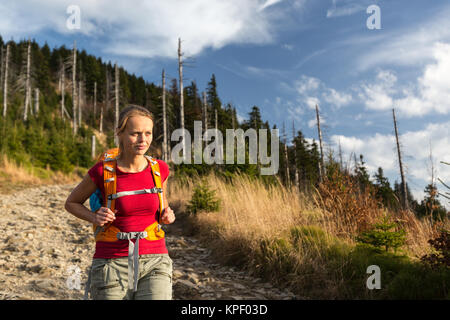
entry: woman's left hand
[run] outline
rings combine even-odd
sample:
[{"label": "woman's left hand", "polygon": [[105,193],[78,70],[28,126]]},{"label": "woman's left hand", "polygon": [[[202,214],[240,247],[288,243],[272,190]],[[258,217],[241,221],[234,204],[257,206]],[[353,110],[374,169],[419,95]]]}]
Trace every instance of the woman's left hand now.
[{"label": "woman's left hand", "polygon": [[163,214],[161,218],[161,222],[164,224],[170,224],[174,222],[175,220],[175,215],[173,211],[170,207],[168,207],[164,209]]}]

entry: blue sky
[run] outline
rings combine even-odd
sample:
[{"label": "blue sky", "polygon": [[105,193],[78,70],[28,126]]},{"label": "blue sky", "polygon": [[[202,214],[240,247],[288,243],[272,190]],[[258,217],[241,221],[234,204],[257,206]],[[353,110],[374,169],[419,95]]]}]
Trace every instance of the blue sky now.
[{"label": "blue sky", "polygon": [[[219,94],[224,104],[230,102],[236,107],[240,117],[245,118],[253,105],[259,106],[264,120],[280,128],[285,124],[289,139],[292,135],[292,122],[310,139],[317,139],[314,107],[317,102],[320,108],[326,146],[335,150],[340,141],[346,163],[352,153],[363,154],[372,175],[378,166],[382,166],[391,183],[399,179],[391,108],[396,110],[408,181],[416,198],[422,198],[424,186],[431,180],[430,144],[434,160],[435,176],[450,183],[450,166],[442,165],[440,161],[450,162],[450,2],[442,0],[384,0],[230,0],[150,1],[24,0],[15,2],[2,0],[0,4],[0,33],[5,40],[32,38],[42,44],[47,42],[51,48],[63,45],[70,47],[76,39],[78,48],[118,64],[148,81],[160,84],[161,70],[165,69],[169,77],[177,78],[177,38],[181,37],[186,58],[190,58],[184,72],[186,86],[194,79],[202,92],[213,73],[217,76]],[[69,15],[66,10],[72,4],[80,7],[80,29],[71,30],[65,25]],[[373,13],[365,11],[373,4],[380,8],[381,29],[368,29],[367,22]]]}]

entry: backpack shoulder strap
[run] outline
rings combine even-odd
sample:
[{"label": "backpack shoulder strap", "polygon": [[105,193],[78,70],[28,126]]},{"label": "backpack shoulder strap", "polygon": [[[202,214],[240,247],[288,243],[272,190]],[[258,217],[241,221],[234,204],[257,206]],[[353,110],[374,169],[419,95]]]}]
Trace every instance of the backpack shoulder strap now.
[{"label": "backpack shoulder strap", "polygon": [[105,195],[104,203],[107,204],[107,207],[114,211],[115,207],[115,199],[108,199],[108,196],[116,193],[116,178],[117,162],[115,158],[107,158],[103,160],[103,175]]},{"label": "backpack shoulder strap", "polygon": [[155,187],[161,189],[161,192],[158,193],[159,201],[159,208],[158,223],[160,223],[161,214],[162,214],[164,207],[164,202],[162,186],[162,182],[159,165],[156,159],[146,155],[145,157],[146,157],[150,164],[153,178],[154,179]]}]

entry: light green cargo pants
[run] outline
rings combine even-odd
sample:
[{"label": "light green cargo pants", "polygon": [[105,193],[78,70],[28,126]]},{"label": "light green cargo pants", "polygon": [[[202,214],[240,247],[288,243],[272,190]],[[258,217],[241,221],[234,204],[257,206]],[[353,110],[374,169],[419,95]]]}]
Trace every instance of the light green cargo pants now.
[{"label": "light green cargo pants", "polygon": [[92,271],[91,295],[94,300],[172,300],[172,261],[168,254],[148,254],[139,256],[139,273],[136,293],[132,290],[128,289],[128,257],[115,258],[111,259],[93,259]]}]

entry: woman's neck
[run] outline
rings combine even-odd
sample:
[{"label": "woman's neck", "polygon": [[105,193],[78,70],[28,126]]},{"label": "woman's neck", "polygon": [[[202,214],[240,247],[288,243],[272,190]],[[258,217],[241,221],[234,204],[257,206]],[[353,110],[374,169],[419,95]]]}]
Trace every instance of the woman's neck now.
[{"label": "woman's neck", "polygon": [[121,153],[117,159],[117,166],[119,166],[121,170],[127,172],[139,172],[145,169],[146,165],[147,165],[147,161],[143,155],[136,155],[128,156],[125,154]]}]

